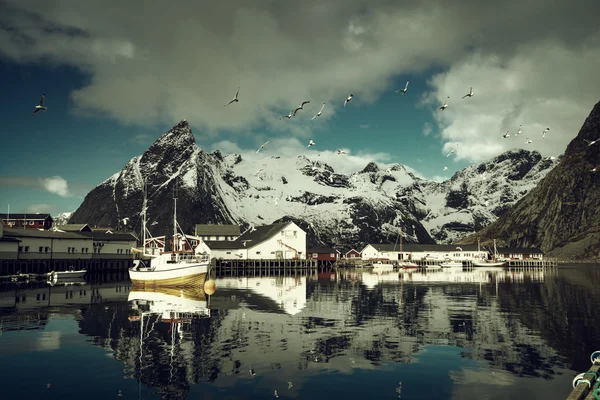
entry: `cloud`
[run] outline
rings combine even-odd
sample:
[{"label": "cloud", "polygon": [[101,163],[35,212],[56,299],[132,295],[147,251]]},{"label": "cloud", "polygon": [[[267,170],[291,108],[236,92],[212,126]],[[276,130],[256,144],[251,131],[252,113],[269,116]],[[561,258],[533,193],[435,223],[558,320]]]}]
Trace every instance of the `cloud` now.
[{"label": "cloud", "polygon": [[54,215],[59,212],[59,210],[57,206],[53,204],[31,204],[23,210],[23,213],[48,213],[52,215]]},{"label": "cloud", "polygon": [[[77,110],[104,114],[125,124],[148,126],[173,124],[184,118],[207,135],[219,135],[223,129],[243,136],[249,131],[275,132],[307,138],[343,111],[343,100],[353,92],[352,107],[364,107],[390,91],[391,81],[401,75],[402,80],[433,69],[446,71],[431,80],[432,93],[424,95],[424,104],[435,107],[450,94],[450,106],[447,111],[435,113],[444,140],[471,144],[459,147],[458,158],[473,160],[482,159],[509,147],[508,142],[494,141],[498,136],[522,122],[527,136],[550,125],[551,133],[538,149],[553,152],[566,143],[599,94],[599,77],[592,69],[597,62],[599,40],[596,17],[600,12],[600,2],[581,0],[559,2],[548,8],[547,0],[509,0],[502,2],[467,0],[458,2],[381,0],[375,8],[369,0],[305,0],[294,5],[294,11],[276,1],[233,0],[224,3],[192,0],[183,0],[174,8],[158,0],[145,1],[145,12],[116,0],[97,2],[61,0],[0,1],[0,55],[15,61],[75,66],[89,75],[87,82],[71,94]],[[279,119],[306,99],[312,101],[292,119]],[[322,102],[327,104],[320,119],[310,120]],[[473,85],[476,96],[461,101],[460,97]],[[223,108],[240,87],[239,102]],[[406,94],[418,93],[415,87]]]},{"label": "cloud", "polygon": [[432,125],[428,122],[427,121],[424,125],[423,130],[423,135],[425,136],[429,136],[432,132]]},{"label": "cloud", "polygon": [[[446,154],[457,144],[456,159],[474,162],[484,161],[502,152],[515,148],[537,150],[544,155],[559,156],[577,133],[595,103],[599,100],[600,80],[596,77],[594,66],[600,64],[600,45],[581,44],[568,49],[550,42],[520,46],[510,58],[503,58],[498,55],[476,53],[451,67],[447,72],[434,76],[430,81],[433,91],[424,102],[434,106],[441,104],[450,95],[449,108],[436,112],[435,119],[440,128]],[[460,98],[469,91],[471,85],[475,94],[472,98]],[[548,126],[550,130],[543,139],[541,132]],[[511,135],[507,138],[501,138],[507,132]],[[527,138],[532,140],[531,144],[525,144]],[[521,124],[521,135],[516,134]]]},{"label": "cloud", "polygon": [[362,129],[369,129],[370,125],[366,124],[362,124],[358,126]]},{"label": "cloud", "polygon": [[56,194],[62,197],[67,197],[71,196],[67,181],[63,178],[59,176],[55,176],[47,178],[41,178],[40,180],[42,187],[51,193]]},{"label": "cloud", "polygon": [[148,134],[137,134],[131,138],[130,137],[129,142],[142,145],[148,145],[152,143],[155,139],[152,135]]}]

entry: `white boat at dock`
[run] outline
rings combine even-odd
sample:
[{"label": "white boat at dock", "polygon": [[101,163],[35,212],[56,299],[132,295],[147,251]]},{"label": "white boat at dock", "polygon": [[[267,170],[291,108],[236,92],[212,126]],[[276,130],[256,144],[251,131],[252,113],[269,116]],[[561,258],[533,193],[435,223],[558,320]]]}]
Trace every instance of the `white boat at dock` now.
[{"label": "white boat at dock", "polygon": [[[174,225],[172,251],[163,253],[158,256],[151,259],[149,265],[141,260],[129,269],[129,276],[132,282],[133,288],[172,287],[203,287],[210,263],[210,257],[206,254],[194,254],[194,250],[177,250],[179,246],[178,239],[178,225],[176,216],[177,204],[177,197],[175,188],[174,199],[173,223]],[[183,237],[183,241],[187,240],[182,231]]]},{"label": "white boat at dock", "polygon": [[75,270],[72,269],[64,271],[52,271],[47,274],[49,280],[67,280],[82,279],[85,275],[87,271],[85,270]]},{"label": "white boat at dock", "polygon": [[[499,260],[496,245],[496,241],[494,238],[494,254],[493,258],[489,260],[481,259],[476,259],[472,260],[472,263],[473,267],[503,267],[508,263],[505,261]],[[478,244],[479,246],[479,242],[478,240]]]}]

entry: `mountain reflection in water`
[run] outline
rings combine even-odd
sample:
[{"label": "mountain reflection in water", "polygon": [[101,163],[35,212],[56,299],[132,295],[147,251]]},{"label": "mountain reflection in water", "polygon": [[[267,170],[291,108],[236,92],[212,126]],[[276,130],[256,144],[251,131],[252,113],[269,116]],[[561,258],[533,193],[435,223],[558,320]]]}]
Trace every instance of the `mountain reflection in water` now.
[{"label": "mountain reflection in water", "polygon": [[[375,395],[379,398],[445,399],[450,398],[564,398],[570,393],[572,376],[589,368],[589,354],[600,347],[597,323],[600,317],[600,273],[597,266],[576,265],[544,270],[525,271],[449,269],[430,271],[376,273],[369,271],[316,272],[310,276],[290,275],[215,277],[217,291],[209,297],[202,289],[180,290],[132,290],[129,281],[80,282],[76,284],[51,286],[40,283],[0,285],[0,372],[14,376],[4,384],[3,398],[63,398],[67,396],[94,398],[116,397],[119,390],[123,398],[154,398],[175,399],[198,398],[329,398],[339,393],[350,399]],[[74,376],[49,375],[49,363],[74,362],[79,357],[83,360],[74,373],[86,374],[85,385],[65,385]],[[52,378],[51,388],[44,386]]]}]

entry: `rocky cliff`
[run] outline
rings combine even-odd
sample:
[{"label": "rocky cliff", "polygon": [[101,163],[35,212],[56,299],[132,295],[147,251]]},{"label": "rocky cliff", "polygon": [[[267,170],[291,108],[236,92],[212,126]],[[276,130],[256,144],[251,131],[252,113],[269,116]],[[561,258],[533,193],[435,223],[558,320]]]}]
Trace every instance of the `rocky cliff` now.
[{"label": "rocky cliff", "polygon": [[508,212],[493,223],[474,235],[464,239],[462,243],[475,243],[478,237],[484,241],[498,239],[500,244],[510,246],[532,246],[539,247],[550,255],[566,259],[592,259],[600,256],[600,142],[589,144],[600,139],[600,101],[586,119],[577,136],[570,142],[560,163]]}]

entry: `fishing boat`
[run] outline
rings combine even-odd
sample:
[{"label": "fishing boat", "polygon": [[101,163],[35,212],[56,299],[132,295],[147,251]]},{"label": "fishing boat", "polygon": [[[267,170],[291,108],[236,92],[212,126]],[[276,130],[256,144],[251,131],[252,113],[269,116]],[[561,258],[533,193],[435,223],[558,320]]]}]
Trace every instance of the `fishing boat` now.
[{"label": "fishing boat", "polygon": [[[484,260],[473,259],[472,263],[474,267],[502,267],[506,265],[506,261],[499,260],[496,245],[496,241],[494,238],[494,255],[492,259],[491,260],[487,260],[483,259]],[[478,251],[479,249],[479,239],[478,241]]]},{"label": "fishing boat", "polygon": [[407,269],[417,269],[421,267],[417,264],[409,261],[400,261],[399,263],[399,267],[406,270]]},{"label": "fishing boat", "polygon": [[[129,270],[129,276],[132,282],[133,288],[160,287],[202,287],[206,279],[210,262],[210,258],[208,254],[195,254],[194,250],[185,250],[179,249],[178,237],[177,206],[177,189],[176,186],[174,191],[173,232],[173,238],[172,251],[163,253],[152,259],[149,265],[143,262],[133,266]],[[182,241],[187,241],[185,235],[182,230]]]},{"label": "fishing boat", "polygon": [[463,267],[463,262],[453,261],[449,260],[451,261],[445,261],[439,264],[443,268],[448,268]]},{"label": "fishing boat", "polygon": [[383,263],[380,261],[377,262],[372,264],[373,266],[373,272],[376,273],[380,273],[393,271],[395,265],[391,264]]},{"label": "fishing boat", "polygon": [[140,266],[145,267],[149,267],[150,261],[160,255],[160,252],[156,251],[159,249],[148,249],[146,243],[148,234],[152,240],[152,236],[147,228],[147,185],[148,184],[144,183],[144,193],[142,209],[142,227],[141,238],[142,238],[140,247],[131,248],[131,252],[137,257],[133,260],[134,268],[136,268]]}]

